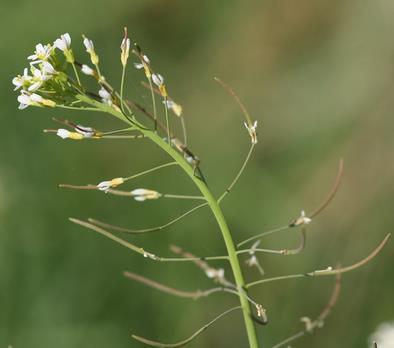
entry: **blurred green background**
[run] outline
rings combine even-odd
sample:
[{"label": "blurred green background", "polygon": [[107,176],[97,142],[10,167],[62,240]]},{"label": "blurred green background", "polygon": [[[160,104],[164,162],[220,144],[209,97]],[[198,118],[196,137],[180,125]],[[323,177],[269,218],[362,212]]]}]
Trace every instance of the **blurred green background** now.
[{"label": "blurred green background", "polygon": [[[3,0],[0,4],[1,54],[0,58],[2,134],[0,140],[0,347],[28,348],[45,347],[141,347],[129,337],[132,332],[168,342],[180,340],[225,309],[238,303],[232,295],[218,294],[195,302],[166,295],[122,278],[122,270],[130,270],[185,290],[206,289],[212,284],[193,264],[153,263],[92,232],[69,223],[67,217],[93,217],[131,228],[161,224],[192,206],[192,202],[161,200],[141,203],[96,192],[68,191],[57,188],[58,183],[86,184],[135,173],[166,161],[166,157],[152,145],[144,141],[72,142],[42,133],[42,129],[55,127],[50,118],[57,115],[102,129],[114,129],[118,124],[104,115],[31,108],[20,112],[11,84],[12,77],[22,72],[36,42],[51,42],[64,32],[72,34],[74,51],[88,61],[79,39],[82,32],[93,39],[100,55],[105,76],[116,86],[120,77],[119,48],[123,26],[127,25],[132,39],[139,42],[151,59],[155,68],[165,76],[172,96],[183,105],[189,130],[190,146],[202,160],[202,167],[214,192],[219,194],[232,179],[247,152],[249,141],[237,106],[212,78],[218,76],[232,85],[259,123],[259,144],[245,175],[222,205],[237,242],[260,231],[287,224],[303,209],[310,211],[320,203],[332,185],[340,156],[345,158],[345,173],[339,193],[333,202],[309,227],[307,249],[297,256],[261,256],[261,262],[268,276],[296,273],[354,262],[370,252],[393,226],[394,130],[394,3],[389,0],[207,1],[155,0],[125,1],[69,1],[27,0],[12,2]],[[367,266],[345,276],[339,301],[323,329],[294,343],[293,347],[366,347],[368,337],[380,322],[394,320],[393,240],[380,256]],[[300,316],[315,317],[326,303],[334,282],[332,278],[289,280],[253,288],[250,294],[267,308],[270,324],[257,329],[266,348],[302,328]],[[162,256],[171,256],[168,245],[174,243],[198,255],[223,254],[224,248],[219,231],[208,210],[197,213],[165,231],[130,240]],[[237,313],[222,319],[189,347],[246,347],[246,339],[241,315]],[[146,187],[173,193],[194,194],[191,183],[177,171],[170,168],[133,183],[132,187]],[[139,86],[143,76],[130,67],[126,92],[149,106],[148,93]],[[288,248],[297,244],[298,236],[293,230],[265,238],[263,246],[269,248]],[[246,277],[250,281],[259,277],[255,270],[246,270]]]}]

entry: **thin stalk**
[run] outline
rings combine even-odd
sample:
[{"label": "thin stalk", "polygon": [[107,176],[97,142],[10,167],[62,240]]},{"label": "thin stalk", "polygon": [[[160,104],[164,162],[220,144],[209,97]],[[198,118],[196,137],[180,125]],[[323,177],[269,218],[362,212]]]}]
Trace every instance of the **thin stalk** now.
[{"label": "thin stalk", "polygon": [[92,107],[93,108],[87,107],[74,107],[60,104],[56,104],[56,107],[59,108],[74,110],[83,111],[90,111],[103,112],[102,110]]},{"label": "thin stalk", "polygon": [[239,171],[231,183],[222,195],[219,197],[218,202],[219,203],[223,200],[226,195],[230,192],[237,182],[245,169],[253,151],[255,144],[256,143],[252,143],[249,150],[247,155]]},{"label": "thin stalk", "polygon": [[120,87],[120,95],[121,109],[124,113],[124,102],[123,98],[124,86],[125,75],[126,69],[126,65],[123,65],[122,70],[121,82]]},{"label": "thin stalk", "polygon": [[254,240],[268,235],[271,234],[289,229],[292,226],[287,225],[278,228],[263,232],[257,235],[255,235],[238,243],[237,246],[238,247],[239,247],[250,242]]},{"label": "thin stalk", "polygon": [[141,229],[131,229],[109,224],[95,219],[89,218],[88,221],[96,225],[104,228],[108,228],[115,231],[132,234],[138,234],[149,233],[162,230],[174,224],[195,211],[199,209],[208,205],[207,203],[203,203],[198,205],[166,223],[162,225],[154,227]]},{"label": "thin stalk", "polygon": [[230,258],[226,255],[222,256],[212,256],[202,257],[182,258],[184,257],[177,258],[173,258],[161,257],[157,255],[151,253],[145,250],[144,249],[126,241],[103,229],[91,223],[77,219],[73,218],[69,218],[70,221],[76,224],[80,225],[84,227],[92,230],[106,237],[127,248],[152,260],[162,262],[191,262],[202,260],[227,260]]},{"label": "thin stalk", "polygon": [[168,143],[169,143],[171,147],[172,145],[170,131],[168,110],[167,103],[167,99],[168,98],[164,97],[164,101],[165,115],[166,122],[167,134]]},{"label": "thin stalk", "polygon": [[76,68],[75,63],[72,63],[72,65],[74,72],[75,75],[79,86],[81,86],[81,84],[80,80],[79,75]]},{"label": "thin stalk", "polygon": [[165,194],[163,194],[162,197],[165,198],[183,199],[198,200],[205,200],[207,199],[203,196],[199,196],[185,195]]},{"label": "thin stalk", "polygon": [[163,164],[150,169],[144,171],[133,175],[128,177],[124,178],[124,182],[125,181],[131,180],[144,175],[161,169],[167,167],[175,165],[177,165],[177,162],[172,162],[164,164]]},{"label": "thin stalk", "polygon": [[157,132],[157,123],[158,125],[157,118],[156,102],[155,97],[154,90],[151,79],[149,78],[148,78],[150,90],[151,92],[152,104],[153,110],[154,128],[154,132]]}]

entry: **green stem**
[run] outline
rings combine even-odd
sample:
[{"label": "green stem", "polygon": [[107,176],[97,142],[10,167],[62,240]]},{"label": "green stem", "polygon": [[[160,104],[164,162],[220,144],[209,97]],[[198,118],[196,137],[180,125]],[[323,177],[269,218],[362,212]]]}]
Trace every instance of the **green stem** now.
[{"label": "green stem", "polygon": [[[176,161],[179,165],[195,184],[205,198],[220,228],[226,247],[235,282],[238,289],[244,289],[245,283],[233,239],[225,218],[217,200],[216,200],[204,181],[195,175],[193,169],[180,153],[176,151],[173,147],[155,133],[146,129],[136,121],[133,125],[122,113],[112,108],[108,108],[103,104],[92,100],[83,96],[78,96],[81,100],[91,104],[96,107],[101,108],[105,111],[122,120],[132,126],[136,126],[140,132],[150,139]],[[250,348],[259,348],[255,327],[252,318],[250,306],[245,296],[239,296],[240,303],[241,305]]]},{"label": "green stem", "polygon": [[[216,220],[220,228],[227,250],[231,267],[234,275],[236,286],[240,289],[244,288],[245,283],[236,251],[233,239],[222,211],[217,201],[213,196],[206,184],[200,179],[194,175],[193,169],[179,153],[157,135],[149,131],[141,130],[144,134],[171,156],[182,168],[198,188],[207,201]],[[250,348],[259,348],[255,329],[251,314],[250,306],[247,299],[243,296],[239,297],[241,305]]]}]

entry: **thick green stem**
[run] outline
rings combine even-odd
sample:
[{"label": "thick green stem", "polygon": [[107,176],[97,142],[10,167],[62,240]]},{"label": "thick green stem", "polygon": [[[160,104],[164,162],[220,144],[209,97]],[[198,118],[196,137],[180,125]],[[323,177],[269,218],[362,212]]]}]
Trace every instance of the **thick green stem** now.
[{"label": "thick green stem", "polygon": [[[230,263],[237,288],[241,291],[245,289],[245,283],[232,236],[222,211],[217,200],[214,197],[204,181],[195,176],[194,170],[181,154],[157,134],[145,128],[136,121],[134,125],[118,111],[112,108],[103,107],[103,104],[82,97],[80,99],[101,109],[105,112],[108,112],[132,126],[136,126],[137,129],[148,138],[149,138],[161,148],[170,156],[174,159],[195,184],[205,198],[220,228],[227,250]],[[259,348],[256,332],[251,313],[250,304],[245,296],[239,296],[241,305],[250,348]]]},{"label": "thick green stem", "polygon": [[[169,146],[169,144],[164,141],[158,136],[150,131],[141,130],[147,138],[148,137],[172,157],[182,168],[188,176],[189,176],[205,198],[220,228],[227,250],[231,267],[233,272],[237,288],[242,289],[244,288],[245,284],[238,257],[236,253],[235,245],[225,219],[222,211],[217,201],[213,196],[206,184],[199,178],[194,175],[193,169],[177,151]],[[250,310],[250,306],[245,296],[239,296],[242,308],[246,328],[249,341],[250,348],[257,348],[259,347],[256,333]]]}]

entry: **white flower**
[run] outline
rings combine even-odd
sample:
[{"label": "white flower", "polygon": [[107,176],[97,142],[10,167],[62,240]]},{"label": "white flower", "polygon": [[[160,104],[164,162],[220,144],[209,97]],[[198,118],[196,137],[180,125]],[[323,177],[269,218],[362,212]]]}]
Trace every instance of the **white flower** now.
[{"label": "white flower", "polygon": [[164,82],[164,78],[159,74],[156,73],[152,74],[152,80],[154,84],[160,88],[162,85],[163,87]]},{"label": "white flower", "polygon": [[311,219],[307,217],[304,210],[302,210],[301,213],[300,217],[298,217],[292,225],[293,226],[297,226],[301,225],[308,224],[312,221]]},{"label": "white flower", "polygon": [[52,64],[46,61],[45,61],[43,62],[42,63],[42,69],[45,74],[49,75],[53,75],[57,73],[57,72],[54,68]]},{"label": "white flower", "polygon": [[84,38],[83,42],[87,52],[91,55],[90,56],[92,64],[97,65],[99,62],[99,58],[95,51],[93,41],[85,37]]},{"label": "white flower", "polygon": [[121,61],[123,66],[126,66],[128,58],[129,58],[130,44],[130,39],[125,37],[126,38],[123,38],[120,48],[121,48]]},{"label": "white flower", "polygon": [[61,36],[61,37],[56,40],[55,39],[54,46],[55,47],[64,52],[68,50],[70,50],[69,49],[71,45],[71,38],[69,34],[70,33],[66,33],[62,35]]},{"label": "white flower", "polygon": [[82,135],[86,138],[88,138],[93,137],[96,133],[94,129],[90,127],[86,127],[81,125],[76,125],[75,130],[77,132]]},{"label": "white flower", "polygon": [[371,335],[369,340],[370,342],[371,348],[375,346],[372,345],[376,342],[378,348],[394,348],[394,322],[388,323],[390,322],[385,322],[378,326],[377,330]]},{"label": "white flower", "polygon": [[101,182],[96,186],[99,190],[107,192],[111,187],[111,181],[104,181],[102,182]]},{"label": "white flower", "polygon": [[69,138],[70,136],[70,131],[69,131],[65,129],[58,129],[57,131],[57,135],[63,139]]},{"label": "white flower", "polygon": [[39,95],[34,93],[29,93],[25,91],[21,91],[23,92],[16,99],[20,102],[19,109],[24,109],[28,106],[30,105],[39,106],[44,106],[55,107],[56,103],[52,100],[46,99]]},{"label": "white flower", "polygon": [[153,199],[157,199],[161,197],[161,194],[158,192],[152,190],[144,189],[135,189],[131,191],[131,195],[133,196],[136,201],[143,201]]},{"label": "white flower", "polygon": [[222,268],[217,269],[208,267],[205,271],[205,272],[208,278],[212,279],[216,279],[220,280],[224,279],[224,269]]},{"label": "white flower", "polygon": [[251,138],[252,143],[255,144],[257,143],[257,134],[256,130],[257,126],[257,121],[256,121],[252,124],[254,125],[249,126],[245,121],[244,124],[245,126],[248,131]]},{"label": "white flower", "polygon": [[57,131],[57,135],[63,139],[67,139],[67,138],[75,140],[81,140],[85,138],[84,135],[81,134],[76,132],[71,132],[65,129],[58,129]]},{"label": "white flower", "polygon": [[83,64],[81,68],[81,71],[86,75],[94,76],[94,70],[87,65],[85,64]]},{"label": "white flower", "polygon": [[115,187],[123,183],[124,183],[124,179],[120,177],[119,178],[115,178],[109,181],[105,181],[101,182],[96,186],[99,190],[107,192],[110,188]]},{"label": "white flower", "polygon": [[32,62],[31,64],[35,64],[40,62],[47,61],[50,56],[52,52],[53,48],[50,44],[46,45],[45,46],[40,43],[36,45],[36,49],[33,55],[28,56],[28,59],[33,61]]},{"label": "white flower", "polygon": [[169,100],[164,100],[163,102],[166,106],[167,108],[172,110],[175,114],[176,116],[180,117],[182,113],[182,106],[176,103],[172,100],[168,99]]},{"label": "white flower", "polygon": [[137,69],[142,69],[146,67],[146,66],[150,64],[150,62],[149,58],[145,55],[140,56],[142,57],[142,62],[140,63],[134,63],[134,67]]},{"label": "white flower", "polygon": [[19,88],[28,86],[30,83],[32,78],[33,77],[28,75],[28,69],[26,68],[25,67],[23,75],[18,75],[18,76],[13,78],[12,83],[16,86],[14,89],[14,91],[18,90]]},{"label": "white flower", "polygon": [[112,97],[110,93],[103,87],[98,91],[99,95],[102,99],[103,102],[109,105],[112,105]]},{"label": "white flower", "polygon": [[38,90],[44,82],[50,79],[52,75],[56,72],[51,64],[47,62],[43,62],[41,66],[43,66],[41,70],[32,66],[31,69],[33,76],[30,82],[30,85],[27,90],[32,92]]},{"label": "white flower", "polygon": [[84,44],[87,52],[89,53],[93,51],[94,51],[94,46],[93,41],[85,37],[83,41]]}]

